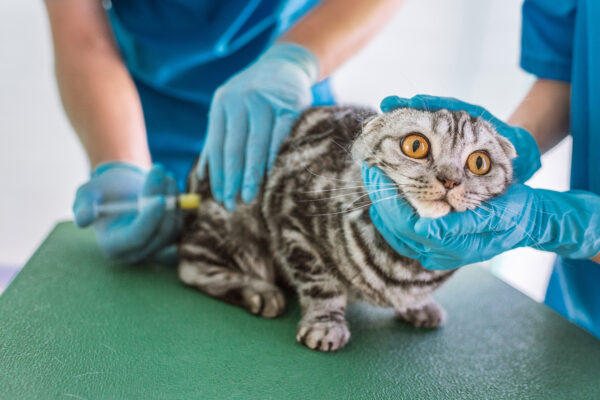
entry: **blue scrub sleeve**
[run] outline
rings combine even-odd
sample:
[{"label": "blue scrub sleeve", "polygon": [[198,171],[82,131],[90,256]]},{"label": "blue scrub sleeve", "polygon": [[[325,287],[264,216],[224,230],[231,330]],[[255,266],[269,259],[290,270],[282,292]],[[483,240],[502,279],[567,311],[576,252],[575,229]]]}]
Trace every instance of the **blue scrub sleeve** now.
[{"label": "blue scrub sleeve", "polygon": [[538,78],[570,82],[571,76],[574,30],[576,7],[577,0],[525,0],[522,9],[522,19],[521,59],[520,64],[523,69],[537,76]]}]

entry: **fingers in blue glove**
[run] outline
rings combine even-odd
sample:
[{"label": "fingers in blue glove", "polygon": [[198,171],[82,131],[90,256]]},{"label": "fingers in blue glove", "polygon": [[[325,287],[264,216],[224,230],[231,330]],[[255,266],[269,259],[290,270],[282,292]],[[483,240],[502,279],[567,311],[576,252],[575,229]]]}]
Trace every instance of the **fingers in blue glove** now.
[{"label": "fingers in blue glove", "polygon": [[396,194],[398,193],[397,187],[391,179],[377,167],[370,167],[365,163],[363,163],[361,171],[363,182],[368,182],[367,190],[371,201],[374,203]]},{"label": "fingers in blue glove", "polygon": [[251,202],[257,194],[263,177],[265,173],[268,155],[268,151],[273,128],[273,115],[271,106],[266,103],[256,96],[251,96],[245,100],[249,116],[249,132],[246,151],[243,183],[242,186],[242,200],[247,203]]},{"label": "fingers in blue glove", "polygon": [[165,189],[168,185],[166,173],[164,169],[161,165],[155,164],[151,169],[146,177],[142,191],[141,196],[151,196],[165,193]]},{"label": "fingers in blue glove", "polygon": [[[170,241],[174,239],[182,223],[182,217],[181,213],[175,210],[167,211],[165,210],[159,227],[156,234],[144,248],[127,258],[126,262],[136,262],[145,259],[158,251],[164,246],[165,240]],[[148,185],[148,195],[154,195],[163,193],[167,196],[177,196],[177,183],[172,173],[165,173],[162,169],[162,184],[152,187]],[[152,190],[161,190],[154,193],[151,193]]]},{"label": "fingers in blue glove", "polygon": [[[378,230],[389,245],[393,247],[395,251],[404,256],[415,259],[419,259],[421,255],[417,250],[421,246],[413,241],[404,239],[395,235],[389,234],[390,230],[385,229]],[[381,227],[386,226],[386,223],[378,213],[376,207],[371,207],[369,210],[371,220],[376,227]]]},{"label": "fingers in blue glove", "polygon": [[383,112],[387,112],[392,111],[398,108],[411,108],[429,111],[437,111],[441,109],[447,109],[453,111],[459,111],[463,110],[475,117],[480,117],[487,121],[495,123],[500,121],[483,107],[462,101],[458,99],[450,97],[440,97],[428,95],[417,95],[409,99],[396,96],[389,96],[383,99],[380,106]]},{"label": "fingers in blue glove", "polygon": [[214,99],[210,109],[207,134],[207,140],[199,163],[197,172],[201,178],[204,174],[206,163],[208,163],[210,180],[213,197],[219,202],[223,202],[224,194],[223,192],[225,179],[224,176],[223,158],[224,154],[220,151],[210,151],[213,149],[223,149],[225,140],[226,126],[226,117],[225,112],[221,105]]},{"label": "fingers in blue glove", "polygon": [[[137,251],[132,251],[129,256],[123,257],[123,261],[130,263],[134,263],[143,260],[160,251],[166,242],[170,242],[174,240],[182,224],[182,217],[181,212],[174,210],[169,211],[165,210],[162,217],[158,228],[147,244],[142,248]],[[177,184],[173,175],[167,174],[165,177],[166,186],[164,189],[165,194],[169,196],[173,196],[177,195]]]},{"label": "fingers in blue glove", "polygon": [[[113,229],[108,229],[105,236],[99,237],[102,242],[101,244],[104,249],[110,249],[110,256],[118,258],[128,258],[150,241],[152,236],[156,233],[160,225],[161,220],[164,214],[166,202],[164,196],[155,196],[147,199],[142,206],[134,218],[129,222]],[[118,220],[113,223],[121,223],[122,221]]]},{"label": "fingers in blue glove", "polygon": [[234,210],[237,196],[241,188],[245,159],[248,125],[248,114],[241,100],[233,102],[231,101],[225,103],[226,117],[226,130],[225,139],[223,151],[224,151],[224,196],[223,201],[226,208],[230,211]]},{"label": "fingers in blue glove", "polygon": [[395,183],[377,167],[368,168],[364,163],[362,171],[364,181],[369,183],[368,193],[372,204],[371,208],[375,207],[380,215],[385,215],[394,220],[393,229],[400,232],[408,231],[412,231],[414,223],[416,222],[417,216],[414,210],[399,194],[398,189]]},{"label": "fingers in blue glove", "polygon": [[90,186],[86,184],[77,189],[76,197],[73,206],[73,211],[75,223],[79,228],[87,227],[95,221],[94,206],[97,200],[97,195],[87,187]]},{"label": "fingers in blue glove", "polygon": [[286,113],[278,116],[273,130],[271,142],[268,159],[268,170],[271,170],[278,154],[280,146],[283,141],[291,131],[294,123],[299,114],[287,112]]},{"label": "fingers in blue glove", "polygon": [[425,252],[425,247],[418,241],[422,238],[414,231],[414,225],[418,220],[418,216],[414,210],[404,199],[399,196],[398,189],[394,182],[377,167],[369,167],[363,163],[362,172],[364,181],[369,183],[369,188],[368,192],[372,204],[369,211],[373,222],[378,229],[390,244],[394,241],[393,247],[400,253],[408,257],[413,257],[420,252]]}]

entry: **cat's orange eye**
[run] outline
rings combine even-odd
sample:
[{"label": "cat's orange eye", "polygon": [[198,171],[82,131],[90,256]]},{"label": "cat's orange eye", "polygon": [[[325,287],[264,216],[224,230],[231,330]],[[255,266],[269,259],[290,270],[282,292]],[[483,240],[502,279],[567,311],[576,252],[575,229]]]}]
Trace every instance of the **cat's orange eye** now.
[{"label": "cat's orange eye", "polygon": [[429,152],[429,144],[427,140],[422,136],[418,134],[410,134],[403,138],[401,144],[401,148],[404,154],[409,157],[417,159],[421,159],[427,156]]},{"label": "cat's orange eye", "polygon": [[471,172],[477,175],[484,175],[489,172],[491,166],[491,162],[489,156],[483,152],[477,151],[468,156],[467,162],[467,166]]}]

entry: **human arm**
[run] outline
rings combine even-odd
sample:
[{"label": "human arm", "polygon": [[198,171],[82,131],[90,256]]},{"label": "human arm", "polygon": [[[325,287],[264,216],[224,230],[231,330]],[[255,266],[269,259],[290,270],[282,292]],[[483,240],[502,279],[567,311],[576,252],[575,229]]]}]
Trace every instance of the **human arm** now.
[{"label": "human arm", "polygon": [[99,0],[45,0],[51,26],[55,56],[55,71],[63,105],[73,127],[85,149],[92,167],[106,161],[117,161],[126,162],[148,169],[151,163],[140,99],[132,79],[123,62],[112,36],[106,14]]},{"label": "human arm", "polygon": [[281,143],[289,133],[294,122],[302,110],[312,104],[311,87],[319,80],[324,78],[368,41],[383,25],[381,20],[388,20],[402,2],[398,0],[355,1],[339,0],[326,0],[312,10],[285,34],[254,63],[231,78],[216,91],[210,109],[206,143],[198,164],[198,176],[203,177],[208,167],[212,191],[216,200],[224,203],[229,210],[234,209],[239,191],[243,201],[250,202],[256,195],[265,172],[272,166]]},{"label": "human arm", "polygon": [[552,148],[568,135],[569,131],[570,97],[570,83],[553,80],[537,79],[507,122],[511,125],[519,126],[525,129],[533,135],[541,152],[544,153]]},{"label": "human arm", "polygon": [[[99,244],[107,255],[128,262],[135,262],[154,255],[175,240],[180,224],[180,216],[165,210],[165,195],[174,195],[177,191],[174,178],[158,166],[148,171],[151,165],[141,104],[133,81],[121,59],[112,37],[106,16],[99,0],[47,0],[46,5],[52,29],[54,43],[56,76],[65,110],[88,155],[93,170],[89,180],[78,188],[73,208],[75,223],[81,227],[93,225]],[[94,205],[101,202],[120,201],[134,201],[142,196],[151,197],[136,214],[119,215],[98,218],[94,211]]]},{"label": "human arm", "polygon": [[[571,85],[567,82],[553,80],[537,79],[528,93],[509,119],[510,124],[521,126],[531,132],[542,152],[548,151],[568,135],[569,131],[570,97]],[[595,262],[600,264],[600,252],[590,259]]]},{"label": "human arm", "polygon": [[319,66],[319,80],[324,79],[355,54],[386,25],[395,14],[404,1],[400,0],[372,0],[368,1],[354,0],[326,0],[319,4],[282,36],[278,41],[295,43],[304,47],[312,52],[318,60]]}]

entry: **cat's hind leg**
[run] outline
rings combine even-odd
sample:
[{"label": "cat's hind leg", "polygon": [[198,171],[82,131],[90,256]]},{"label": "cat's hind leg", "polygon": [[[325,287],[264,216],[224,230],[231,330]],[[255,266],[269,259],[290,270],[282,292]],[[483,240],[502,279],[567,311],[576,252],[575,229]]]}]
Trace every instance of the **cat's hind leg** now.
[{"label": "cat's hind leg", "polygon": [[183,283],[197,288],[207,294],[231,304],[240,306],[257,315],[267,318],[272,318],[281,314],[285,307],[285,299],[279,288],[271,283],[257,279],[233,270],[226,266],[220,266],[215,263],[201,261],[181,260],[179,267],[179,277]]},{"label": "cat's hind leg", "polygon": [[446,316],[444,309],[433,300],[430,299],[421,305],[413,307],[408,307],[402,310],[396,310],[396,317],[401,321],[412,325],[416,327],[435,328],[441,326],[445,322]]},{"label": "cat's hind leg", "polygon": [[254,314],[269,318],[277,317],[285,310],[285,299],[281,291],[275,284],[275,275],[273,266],[269,256],[265,254],[266,244],[262,242],[259,230],[246,220],[242,224],[216,204],[203,204],[205,208],[193,223],[188,224],[182,235],[179,248],[179,276],[181,281],[211,296],[244,308]]}]

